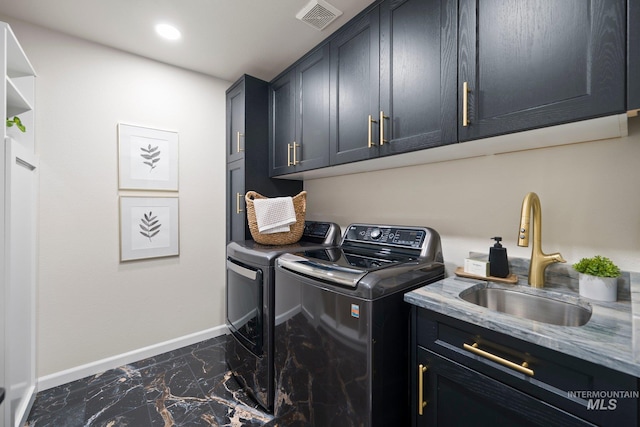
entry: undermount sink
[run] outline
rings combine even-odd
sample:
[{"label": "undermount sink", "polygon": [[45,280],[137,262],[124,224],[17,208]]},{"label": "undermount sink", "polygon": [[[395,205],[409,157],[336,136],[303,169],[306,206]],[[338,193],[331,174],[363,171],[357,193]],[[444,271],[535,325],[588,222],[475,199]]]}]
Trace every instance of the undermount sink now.
[{"label": "undermount sink", "polygon": [[587,323],[591,317],[592,311],[589,305],[584,306],[565,301],[504,288],[484,287],[482,288],[472,288],[460,293],[460,298],[468,302],[499,312],[522,318],[555,325],[566,326],[581,326]]}]

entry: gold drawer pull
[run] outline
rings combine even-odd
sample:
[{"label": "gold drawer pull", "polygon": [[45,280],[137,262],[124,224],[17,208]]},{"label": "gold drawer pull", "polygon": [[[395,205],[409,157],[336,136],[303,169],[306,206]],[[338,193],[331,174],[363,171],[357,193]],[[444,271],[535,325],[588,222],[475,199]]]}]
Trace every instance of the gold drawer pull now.
[{"label": "gold drawer pull", "polygon": [[385,143],[386,143],[390,142],[388,140],[384,139],[384,121],[385,119],[389,119],[389,117],[384,115],[384,113],[381,109],[380,114],[379,122],[380,130],[380,146],[381,146]]},{"label": "gold drawer pull", "polygon": [[244,135],[244,134],[239,131],[237,133],[237,152],[239,153],[243,151],[245,150],[240,146],[240,138],[245,136]]},{"label": "gold drawer pull", "polygon": [[424,400],[423,392],[424,384],[424,374],[428,369],[428,367],[423,365],[424,364],[419,364],[418,369],[418,413],[421,417],[423,415],[424,409],[427,405],[427,401]]},{"label": "gold drawer pull", "polygon": [[463,84],[463,114],[462,125],[463,127],[467,127],[469,123],[468,118],[468,82],[465,81]]},{"label": "gold drawer pull", "polygon": [[239,214],[243,212],[243,211],[240,207],[241,199],[242,195],[240,193],[236,193],[236,213]]},{"label": "gold drawer pull", "polygon": [[464,343],[463,347],[467,350],[472,352],[480,356],[515,370],[519,372],[530,376],[534,376],[534,371],[528,367],[528,363],[525,361],[520,365],[488,352],[480,349],[479,350],[477,342],[471,345]]},{"label": "gold drawer pull", "polygon": [[368,148],[372,148],[375,144],[372,140],[372,123],[378,123],[378,121],[374,120],[373,119],[371,115],[369,115],[368,118]]}]

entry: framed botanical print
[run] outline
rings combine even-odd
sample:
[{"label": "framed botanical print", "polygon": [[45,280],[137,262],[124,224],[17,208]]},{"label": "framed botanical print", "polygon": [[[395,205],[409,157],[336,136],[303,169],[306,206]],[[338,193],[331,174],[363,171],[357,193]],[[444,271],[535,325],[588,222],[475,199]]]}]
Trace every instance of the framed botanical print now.
[{"label": "framed botanical print", "polygon": [[167,131],[119,123],[118,128],[119,185],[119,190],[145,190],[178,191],[178,132]]},{"label": "framed botanical print", "polygon": [[177,197],[136,197],[120,196],[120,261],[126,261],[179,255],[179,213]]}]

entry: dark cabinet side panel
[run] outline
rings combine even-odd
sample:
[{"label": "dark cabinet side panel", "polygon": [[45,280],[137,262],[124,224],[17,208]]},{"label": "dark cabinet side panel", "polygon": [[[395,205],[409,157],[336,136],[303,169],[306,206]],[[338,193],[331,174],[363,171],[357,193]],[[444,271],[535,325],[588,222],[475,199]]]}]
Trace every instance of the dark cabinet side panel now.
[{"label": "dark cabinet side panel", "polygon": [[628,39],[627,52],[628,56],[627,69],[627,110],[640,110],[640,0],[628,0],[628,10],[627,23]]}]

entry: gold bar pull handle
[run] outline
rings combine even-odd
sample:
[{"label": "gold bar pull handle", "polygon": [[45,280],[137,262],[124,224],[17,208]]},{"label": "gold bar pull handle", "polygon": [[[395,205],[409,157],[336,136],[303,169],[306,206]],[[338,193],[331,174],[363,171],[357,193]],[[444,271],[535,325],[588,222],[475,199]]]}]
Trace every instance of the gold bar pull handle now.
[{"label": "gold bar pull handle", "polygon": [[515,370],[519,372],[530,376],[534,376],[534,371],[528,367],[528,363],[525,361],[520,365],[510,361],[486,351],[479,349],[477,343],[470,345],[464,343],[463,348],[475,354]]},{"label": "gold bar pull handle", "polygon": [[294,166],[298,164],[299,164],[299,161],[297,159],[297,150],[301,145],[296,143],[294,140],[293,145],[293,164]]},{"label": "gold bar pull handle", "polygon": [[468,115],[468,82],[465,81],[463,84],[463,111],[462,126],[466,128],[469,124]]},{"label": "gold bar pull handle", "polygon": [[245,150],[242,148],[241,147],[240,142],[240,138],[245,136],[244,135],[244,134],[239,131],[237,131],[237,152],[239,153]]},{"label": "gold bar pull handle", "polygon": [[368,118],[368,148],[372,148],[375,144],[372,140],[372,123],[378,123],[378,121],[374,120],[373,121],[372,115],[369,115]]},{"label": "gold bar pull handle", "polygon": [[389,117],[384,115],[384,113],[381,109],[380,114],[379,122],[380,132],[380,145],[381,147],[384,143],[388,143],[389,141],[384,138],[384,121],[385,119],[389,119]]},{"label": "gold bar pull handle", "polygon": [[240,193],[236,193],[236,213],[239,214],[243,212],[243,211],[240,207],[242,195]]},{"label": "gold bar pull handle", "polygon": [[418,369],[418,413],[421,417],[423,415],[424,409],[427,405],[427,401],[424,400],[424,394],[423,390],[424,386],[424,374],[428,369],[428,367],[423,365],[424,364],[419,364]]},{"label": "gold bar pull handle", "polygon": [[292,146],[291,144],[287,144],[287,167],[295,165],[291,162],[291,150]]}]

